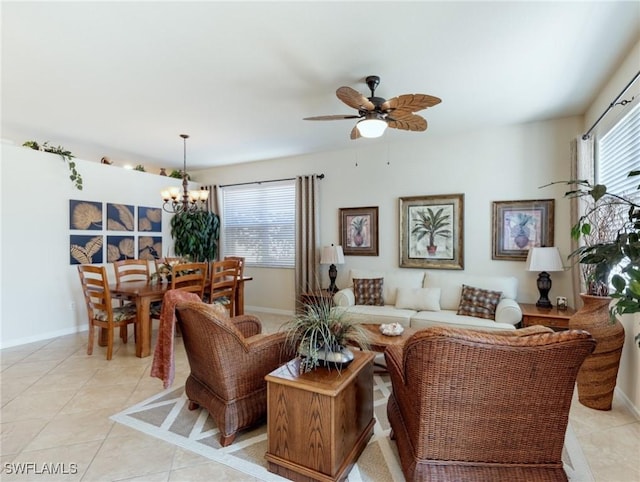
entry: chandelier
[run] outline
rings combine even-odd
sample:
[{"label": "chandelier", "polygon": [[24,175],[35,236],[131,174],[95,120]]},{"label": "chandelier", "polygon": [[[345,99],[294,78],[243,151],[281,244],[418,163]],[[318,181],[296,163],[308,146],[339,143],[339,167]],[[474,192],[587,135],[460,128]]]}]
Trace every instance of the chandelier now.
[{"label": "chandelier", "polygon": [[167,212],[174,214],[185,213],[192,213],[205,208],[209,193],[209,191],[202,188],[198,190],[188,191],[188,184],[186,164],[186,140],[190,136],[186,134],[179,134],[183,140],[184,154],[183,159],[182,182],[182,193],[178,187],[173,187],[163,190],[161,194],[163,201],[163,209]]}]

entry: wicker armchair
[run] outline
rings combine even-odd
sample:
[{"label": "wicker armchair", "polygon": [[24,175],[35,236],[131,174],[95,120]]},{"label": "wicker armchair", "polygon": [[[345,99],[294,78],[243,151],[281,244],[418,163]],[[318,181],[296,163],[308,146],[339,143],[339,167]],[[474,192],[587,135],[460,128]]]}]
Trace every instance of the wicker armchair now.
[{"label": "wicker armchair", "polygon": [[266,418],[266,383],[264,376],[296,356],[287,345],[285,333],[261,334],[261,322],[253,315],[243,315],[228,319],[225,307],[197,302],[185,302],[177,305],[177,317],[191,371],[184,387],[192,410],[201,406],[207,409],[215,421],[220,432],[220,445],[227,446],[234,442],[237,431],[254,425]]},{"label": "wicker armchair", "polygon": [[536,325],[526,329],[495,333],[440,327],[428,328],[412,336],[404,346],[386,348],[385,356],[392,383],[392,393],[389,398],[387,412],[392,431],[391,437],[396,440],[403,472],[408,481],[554,481],[567,480],[561,457],[576,376],[583,361],[593,351],[596,342],[588,333],[576,330],[557,332]]}]

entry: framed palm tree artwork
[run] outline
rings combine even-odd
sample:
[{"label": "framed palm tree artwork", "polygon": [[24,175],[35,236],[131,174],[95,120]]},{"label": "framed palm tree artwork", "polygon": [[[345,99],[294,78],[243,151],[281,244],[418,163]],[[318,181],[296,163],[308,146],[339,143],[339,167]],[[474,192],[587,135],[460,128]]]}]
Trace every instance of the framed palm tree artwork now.
[{"label": "framed palm tree artwork", "polygon": [[400,267],[413,268],[464,269],[464,194],[452,194],[450,195],[441,195],[401,197],[399,202],[400,212]]},{"label": "framed palm tree artwork", "polygon": [[379,256],[378,241],[378,206],[375,207],[340,208],[340,243],[343,249],[344,255]]}]

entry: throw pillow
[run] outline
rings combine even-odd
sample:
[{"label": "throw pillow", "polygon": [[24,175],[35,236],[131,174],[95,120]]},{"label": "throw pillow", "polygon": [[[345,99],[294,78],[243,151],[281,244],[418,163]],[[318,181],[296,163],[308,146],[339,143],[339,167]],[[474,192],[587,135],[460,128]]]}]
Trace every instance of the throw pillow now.
[{"label": "throw pillow", "polygon": [[495,320],[495,314],[496,308],[503,292],[497,291],[486,290],[469,286],[463,284],[462,292],[459,306],[457,314],[487,319]]},{"label": "throw pillow", "polygon": [[440,296],[441,292],[440,288],[398,288],[395,307],[399,309],[411,309],[421,311],[440,311]]},{"label": "throw pillow", "polygon": [[353,279],[354,286],[353,287],[355,298],[355,305],[365,305],[382,306],[384,305],[383,292],[383,278],[374,278],[370,279]]}]

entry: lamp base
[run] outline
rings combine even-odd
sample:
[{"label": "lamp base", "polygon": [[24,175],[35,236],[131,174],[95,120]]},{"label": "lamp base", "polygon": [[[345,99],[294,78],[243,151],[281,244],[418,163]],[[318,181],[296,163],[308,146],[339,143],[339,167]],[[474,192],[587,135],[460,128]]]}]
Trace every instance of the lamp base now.
[{"label": "lamp base", "polygon": [[337,279],[337,269],[335,265],[336,264],[331,264],[329,270],[329,274],[330,284],[328,290],[330,293],[334,294],[339,290],[335,283],[336,277]]},{"label": "lamp base", "polygon": [[539,274],[537,281],[537,287],[539,291],[540,297],[536,303],[537,308],[544,308],[549,309],[553,306],[548,298],[548,294],[552,286],[552,284],[549,273],[544,271]]}]

